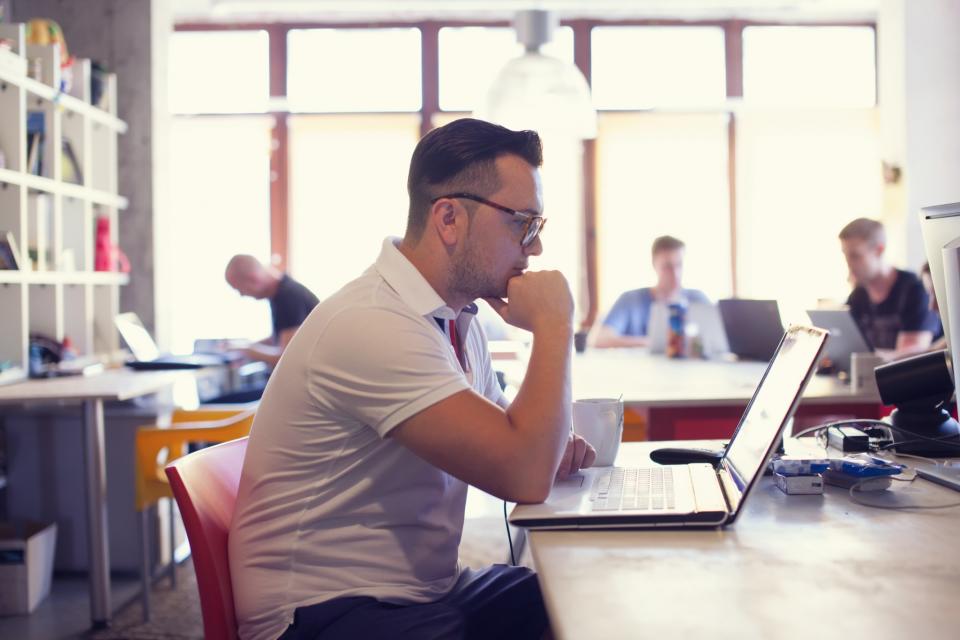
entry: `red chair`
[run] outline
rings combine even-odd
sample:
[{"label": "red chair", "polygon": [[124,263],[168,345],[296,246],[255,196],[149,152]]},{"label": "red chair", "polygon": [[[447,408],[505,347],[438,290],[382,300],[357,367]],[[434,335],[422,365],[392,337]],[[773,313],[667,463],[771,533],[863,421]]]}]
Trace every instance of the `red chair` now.
[{"label": "red chair", "polygon": [[248,438],[242,438],[197,451],[174,461],[165,468],[172,492],[179,508],[190,545],[197,581],[206,640],[235,640],[238,636],[228,557],[227,539],[236,499]]}]

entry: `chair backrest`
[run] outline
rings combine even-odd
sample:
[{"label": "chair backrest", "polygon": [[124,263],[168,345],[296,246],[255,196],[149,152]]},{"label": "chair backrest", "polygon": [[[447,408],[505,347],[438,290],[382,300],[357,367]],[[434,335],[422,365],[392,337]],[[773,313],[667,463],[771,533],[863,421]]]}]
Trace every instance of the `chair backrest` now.
[{"label": "chair backrest", "polygon": [[201,606],[205,640],[237,639],[237,627],[229,566],[227,540],[235,505],[248,438],[245,437],[197,451],[174,461],[165,468],[168,479],[183,520],[190,546],[196,575]]}]

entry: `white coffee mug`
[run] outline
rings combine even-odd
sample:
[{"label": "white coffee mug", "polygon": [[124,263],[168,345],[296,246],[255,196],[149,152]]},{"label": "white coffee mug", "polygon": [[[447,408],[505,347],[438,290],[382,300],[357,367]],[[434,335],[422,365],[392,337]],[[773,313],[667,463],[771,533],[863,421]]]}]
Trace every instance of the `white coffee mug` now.
[{"label": "white coffee mug", "polygon": [[883,358],[873,353],[858,353],[851,354],[851,390],[855,393],[877,393],[878,389],[874,371],[876,367],[882,365],[884,362]]},{"label": "white coffee mug", "polygon": [[613,464],[616,457],[622,436],[623,428],[623,401],[615,398],[593,398],[573,401],[572,416],[574,432],[593,446],[597,453],[595,466],[609,466]]}]

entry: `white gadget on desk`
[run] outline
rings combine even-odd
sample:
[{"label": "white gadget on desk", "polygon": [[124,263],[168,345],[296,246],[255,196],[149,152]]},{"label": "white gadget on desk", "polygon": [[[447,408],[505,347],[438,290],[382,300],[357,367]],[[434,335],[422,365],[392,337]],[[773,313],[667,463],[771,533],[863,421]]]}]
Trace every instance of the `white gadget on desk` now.
[{"label": "white gadget on desk", "polygon": [[545,503],[517,505],[509,516],[512,524],[529,528],[629,528],[663,526],[684,527],[714,527],[732,523],[766,465],[814,370],[828,334],[825,330],[794,325],[784,335],[716,470],[709,463],[629,468],[607,467],[586,469],[565,481],[557,482]]}]

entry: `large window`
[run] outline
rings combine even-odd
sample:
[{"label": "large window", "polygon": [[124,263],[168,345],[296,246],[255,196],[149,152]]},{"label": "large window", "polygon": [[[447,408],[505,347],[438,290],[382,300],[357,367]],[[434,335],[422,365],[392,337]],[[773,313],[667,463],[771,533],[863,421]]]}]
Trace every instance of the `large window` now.
[{"label": "large window", "polygon": [[878,217],[881,208],[882,190],[879,151],[878,117],[874,110],[843,111],[775,111],[742,116],[738,130],[738,269],[742,296],[781,299],[787,306],[783,315],[802,320],[801,311],[814,307],[820,299],[843,301],[850,290],[837,236],[842,227],[857,216]]},{"label": "large window", "polygon": [[594,28],[592,34],[592,92],[596,106],[601,109],[636,109],[719,106],[725,101],[724,33],[720,27],[623,26]]},{"label": "large window", "polygon": [[[669,233],[688,244],[684,282],[715,299],[731,295],[780,298],[788,319],[822,299],[841,300],[849,289],[836,232],[854,216],[882,216],[874,27],[866,26],[789,26],[732,22],[591,23],[582,19],[560,28],[543,52],[569,62],[588,59],[594,102],[600,112],[596,154],[583,155],[580,144],[545,137],[544,196],[549,223],[544,235],[544,254],[531,263],[534,268],[558,268],[568,276],[578,301],[580,318],[587,316],[587,246],[596,247],[600,316],[622,291],[654,283],[649,251],[653,238]],[[374,261],[384,236],[403,234],[407,212],[405,181],[411,152],[422,132],[472,112],[504,63],[523,52],[511,28],[499,24],[450,24],[306,25],[177,32],[171,45],[169,105],[176,117],[172,139],[175,216],[201,231],[183,239],[184,250],[195,256],[188,273],[217,295],[196,296],[179,290],[173,308],[191,308],[191,318],[173,321],[178,349],[211,332],[260,338],[268,327],[265,305],[243,302],[222,283],[223,262],[237,250],[268,258],[272,249],[290,273],[324,298]],[[595,176],[596,229],[587,228],[583,202],[584,176]],[[204,238],[227,225],[238,235],[237,246],[204,246]],[[270,90],[286,86],[286,95],[269,99]]]},{"label": "large window", "polygon": [[271,115],[240,115],[266,111],[268,105],[269,79],[268,37],[263,30],[217,32],[177,32],[171,40],[168,73],[169,108],[176,115],[170,126],[170,183],[169,206],[163,219],[170,242],[158,250],[176,254],[161,261],[170,268],[170,299],[164,300],[163,312],[168,313],[169,345],[163,345],[175,352],[190,352],[195,339],[212,337],[263,338],[271,333],[269,310],[265,304],[242,298],[224,282],[224,267],[234,253],[249,253],[266,262],[270,260],[270,170],[271,136],[275,121]]},{"label": "large window", "polygon": [[290,31],[288,39],[288,69],[287,86],[290,109],[296,111],[321,112],[371,112],[418,111],[421,105],[420,60],[420,33],[417,28],[399,29],[298,29]]},{"label": "large window", "polygon": [[267,109],[269,90],[268,36],[265,30],[253,31],[203,32],[178,32],[173,35],[170,45],[168,71],[168,103],[171,113],[250,113],[263,112]]},{"label": "large window", "polygon": [[419,119],[413,114],[377,115],[297,116],[291,120],[290,177],[291,204],[289,262],[291,273],[322,299],[356,277],[375,260],[385,236],[403,236],[407,215],[406,179],[410,156],[419,136]]},{"label": "large window", "polygon": [[747,27],[743,33],[744,102],[753,106],[870,108],[874,106],[876,93],[875,34],[871,27],[767,27]]},{"label": "large window", "polygon": [[730,216],[727,171],[727,116],[722,114],[671,114],[617,113],[601,115],[598,145],[598,242],[601,308],[608,309],[622,292],[655,283],[650,251],[653,239],[664,234],[678,237],[687,244],[683,285],[703,290],[714,300],[731,294]]},{"label": "large window", "polygon": [[191,352],[195,338],[231,337],[261,339],[271,334],[269,310],[265,304],[241,297],[224,282],[224,269],[231,255],[248,252],[266,263],[270,256],[269,185],[270,139],[273,117],[264,115],[235,117],[213,116],[174,119],[171,129],[170,205],[165,222],[172,231],[166,234],[174,244],[163,248],[177,255],[164,261],[173,272],[170,276],[173,298],[165,308],[170,312],[171,350],[175,352]]}]

